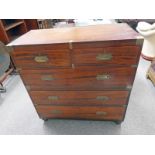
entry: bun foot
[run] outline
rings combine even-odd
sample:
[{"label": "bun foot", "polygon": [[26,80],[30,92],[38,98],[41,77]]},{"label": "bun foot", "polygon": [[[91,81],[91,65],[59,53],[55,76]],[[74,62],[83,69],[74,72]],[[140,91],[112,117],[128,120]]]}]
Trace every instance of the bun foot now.
[{"label": "bun foot", "polygon": [[47,121],[49,120],[46,118],[41,118],[42,120]]},{"label": "bun foot", "polygon": [[121,125],[122,121],[114,121],[115,123],[119,125],[120,123]]}]

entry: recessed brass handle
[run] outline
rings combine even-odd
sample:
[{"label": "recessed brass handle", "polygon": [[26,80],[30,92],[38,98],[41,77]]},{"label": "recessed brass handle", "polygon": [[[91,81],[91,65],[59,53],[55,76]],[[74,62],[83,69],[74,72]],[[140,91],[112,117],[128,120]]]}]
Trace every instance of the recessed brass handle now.
[{"label": "recessed brass handle", "polygon": [[96,99],[98,100],[105,101],[109,100],[109,97],[105,96],[97,96]]},{"label": "recessed brass handle", "polygon": [[38,63],[44,63],[48,61],[49,60],[47,56],[35,56],[34,60]]},{"label": "recessed brass handle", "polygon": [[108,80],[112,77],[108,74],[98,74],[96,77],[97,80]]},{"label": "recessed brass handle", "polygon": [[61,114],[64,113],[60,110],[52,110],[51,113],[54,114]]},{"label": "recessed brass handle", "polygon": [[112,58],[112,54],[110,53],[102,53],[104,54],[99,54],[96,56],[96,60],[101,60],[105,61],[113,59]]},{"label": "recessed brass handle", "polygon": [[53,100],[54,101],[59,99],[59,97],[57,96],[48,96],[48,100]]},{"label": "recessed brass handle", "polygon": [[53,76],[51,75],[43,75],[42,77],[41,75],[41,80],[45,81],[49,81],[54,80]]},{"label": "recessed brass handle", "polygon": [[107,115],[107,112],[102,111],[98,111],[97,110],[96,115],[100,115],[104,116]]}]

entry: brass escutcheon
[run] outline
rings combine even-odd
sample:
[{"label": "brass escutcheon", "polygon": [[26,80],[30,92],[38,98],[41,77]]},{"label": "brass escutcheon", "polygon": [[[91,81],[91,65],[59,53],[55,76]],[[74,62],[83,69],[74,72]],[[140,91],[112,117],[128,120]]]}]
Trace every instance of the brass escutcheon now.
[{"label": "brass escutcheon", "polygon": [[99,100],[105,101],[109,100],[109,97],[105,96],[97,96],[96,99]]},{"label": "brass escutcheon", "polygon": [[48,100],[58,100],[58,96],[48,96]]},{"label": "brass escutcheon", "polygon": [[53,76],[51,75],[43,75],[42,77],[41,75],[41,80],[45,81],[49,81],[54,80]]},{"label": "brass escutcheon", "polygon": [[102,111],[98,111],[97,110],[96,115],[103,115],[103,116],[107,115],[107,112]]},{"label": "brass escutcheon", "polygon": [[96,56],[96,60],[101,60],[105,61],[113,59],[112,58],[112,54],[110,53],[102,53],[104,54],[99,54]]},{"label": "brass escutcheon", "polygon": [[108,80],[112,77],[108,74],[98,74],[96,77],[97,80]]},{"label": "brass escutcheon", "polygon": [[33,59],[37,62],[40,63],[44,63],[48,61],[49,60],[47,56],[37,56]]},{"label": "brass escutcheon", "polygon": [[60,110],[52,110],[51,113],[54,114],[61,114],[64,113]]}]

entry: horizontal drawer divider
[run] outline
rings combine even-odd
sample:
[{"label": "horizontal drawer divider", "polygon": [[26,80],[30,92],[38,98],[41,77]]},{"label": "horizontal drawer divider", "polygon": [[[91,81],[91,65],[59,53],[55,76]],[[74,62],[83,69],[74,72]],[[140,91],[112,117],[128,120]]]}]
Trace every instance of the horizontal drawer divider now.
[{"label": "horizontal drawer divider", "polygon": [[94,107],[125,107],[123,108],[127,107],[127,104],[122,105],[120,104],[121,105],[117,104],[118,105],[112,104],[105,104],[101,105],[97,104],[94,105],[90,104],[82,104],[84,105],[80,104],[79,105],[77,104],[71,104],[73,105],[67,104],[33,104],[36,106],[41,106],[41,105],[49,107],[51,106],[58,107],[64,106],[69,107],[67,106],[78,107],[87,107],[85,106]]}]

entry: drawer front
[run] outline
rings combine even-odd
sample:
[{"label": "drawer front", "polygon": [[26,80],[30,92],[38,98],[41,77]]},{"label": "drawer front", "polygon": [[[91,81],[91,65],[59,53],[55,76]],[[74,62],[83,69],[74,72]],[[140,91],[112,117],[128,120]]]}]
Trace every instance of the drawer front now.
[{"label": "drawer front", "polygon": [[36,109],[39,115],[44,118],[63,118],[80,119],[86,119],[109,120],[122,120],[125,112],[125,108],[123,107],[81,107],[67,106],[69,107],[61,106],[45,106],[39,105],[41,106],[36,106]]},{"label": "drawer front", "polygon": [[62,69],[42,70],[23,70],[20,72],[23,80],[25,84],[31,87],[30,89],[33,90],[39,90],[37,91],[44,90],[95,90],[116,89],[125,89],[127,85],[132,85],[135,72],[136,69],[131,67],[108,67],[110,68],[104,67],[77,67],[79,68],[71,69]]},{"label": "drawer front", "polygon": [[100,48],[82,49],[75,49],[73,52],[73,60],[76,66],[77,65],[103,65],[107,64],[124,65],[133,65],[137,64],[137,60],[139,56],[140,51],[140,47],[138,46],[126,46],[124,47],[114,47]]},{"label": "drawer front", "polygon": [[91,106],[114,105],[125,105],[127,101],[128,95],[129,94],[128,91],[30,91],[29,93],[33,101],[36,105],[55,105],[59,106],[63,105],[70,106]]},{"label": "drawer front", "polygon": [[13,55],[14,61],[16,65],[17,68],[39,69],[43,68],[60,67],[64,67],[71,66],[71,61],[70,54],[69,50],[50,50],[45,50],[39,51],[35,50],[37,51],[30,51],[14,52]]}]

